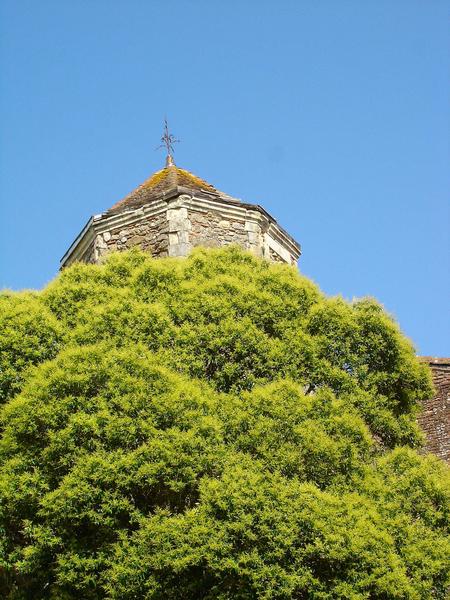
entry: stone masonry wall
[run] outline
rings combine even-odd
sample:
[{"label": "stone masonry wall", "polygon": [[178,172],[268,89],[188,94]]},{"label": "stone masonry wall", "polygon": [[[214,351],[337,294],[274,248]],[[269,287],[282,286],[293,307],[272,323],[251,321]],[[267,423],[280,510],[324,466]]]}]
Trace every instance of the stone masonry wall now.
[{"label": "stone masonry wall", "polygon": [[97,259],[113,250],[125,250],[129,248],[137,246],[157,257],[168,257],[169,237],[168,225],[165,213],[158,215],[149,217],[143,220],[123,226],[118,227],[97,235],[96,242],[96,247]]},{"label": "stone masonry wall", "polygon": [[209,212],[204,213],[189,211],[189,219],[191,223],[190,238],[191,246],[218,247],[230,244],[237,244],[249,250],[248,235],[245,226],[245,221],[234,219],[226,219],[216,213]]},{"label": "stone masonry wall", "polygon": [[[88,251],[84,253],[82,260],[86,262],[96,262],[103,256],[114,250],[120,251],[137,246],[156,257],[177,256],[187,256],[194,246],[209,247],[220,247],[232,244],[236,244],[258,256],[277,262],[293,263],[291,256],[285,249],[283,257],[269,245],[269,239],[265,233],[268,224],[258,222],[252,214],[240,218],[211,211],[202,212],[190,209],[183,205],[186,199],[181,196],[167,205],[167,209],[156,215],[144,216],[138,220],[109,227],[103,226],[97,233]],[[271,244],[279,245],[272,239]]]},{"label": "stone masonry wall", "polygon": [[111,251],[120,251],[136,246],[158,258],[170,256],[187,256],[195,246],[214,247],[221,247],[231,244],[236,244],[258,256],[273,261],[295,265],[300,253],[300,248],[261,207],[237,204],[215,199],[194,197],[183,193],[154,203],[140,209],[127,211],[120,214],[102,214],[94,216],[61,261],[62,268],[76,261],[95,263]]},{"label": "stone masonry wall", "polygon": [[434,396],[425,402],[423,406],[423,411],[419,418],[419,423],[426,436],[426,450],[435,454],[445,461],[450,463],[450,358],[439,358],[423,357],[422,360],[428,363],[431,369],[436,392]]}]

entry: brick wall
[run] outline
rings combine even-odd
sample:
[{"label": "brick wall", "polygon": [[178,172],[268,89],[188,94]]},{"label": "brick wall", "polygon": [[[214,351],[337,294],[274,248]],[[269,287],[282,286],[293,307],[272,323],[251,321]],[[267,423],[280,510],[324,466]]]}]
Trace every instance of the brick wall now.
[{"label": "brick wall", "polygon": [[433,397],[426,401],[423,406],[423,411],[419,419],[419,423],[426,436],[426,450],[435,454],[450,464],[450,358],[421,357],[421,360],[428,363],[431,369],[436,393]]}]

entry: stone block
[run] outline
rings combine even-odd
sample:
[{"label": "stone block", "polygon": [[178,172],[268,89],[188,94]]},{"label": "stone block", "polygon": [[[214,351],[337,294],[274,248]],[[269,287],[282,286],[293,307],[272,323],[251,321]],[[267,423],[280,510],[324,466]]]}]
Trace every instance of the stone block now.
[{"label": "stone block", "polygon": [[169,221],[168,224],[168,231],[171,232],[185,230],[189,228],[190,228],[190,223],[187,219],[183,219],[179,218],[181,219],[174,219]]},{"label": "stone block", "polygon": [[204,217],[200,215],[196,214],[193,214],[191,217],[192,222],[196,224],[208,225],[208,220]]},{"label": "stone block", "polygon": [[105,249],[108,247],[106,242],[101,234],[96,235],[95,246],[98,249]]},{"label": "stone block", "polygon": [[248,242],[252,244],[258,244],[260,241],[260,234],[252,231],[248,231],[247,234]]},{"label": "stone block", "polygon": [[185,231],[179,231],[178,234],[178,239],[180,243],[188,243],[189,241],[189,232]]},{"label": "stone block", "polygon": [[141,235],[134,235],[128,240],[128,244],[130,247],[134,245],[140,245],[145,241],[145,237]]},{"label": "stone block", "polygon": [[168,251],[168,255],[174,257],[182,257],[187,256],[192,248],[190,244],[184,243],[176,243],[178,244],[170,245]]},{"label": "stone block", "polygon": [[178,219],[183,219],[187,218],[188,214],[187,213],[187,209],[183,207],[179,208],[174,208],[168,209],[166,214],[167,220]]},{"label": "stone block", "polygon": [[176,232],[183,228],[182,227],[181,222],[177,219],[172,219],[168,221],[168,231],[171,232]]},{"label": "stone block", "polygon": [[232,228],[236,230],[244,230],[245,224],[241,222],[237,222],[237,221],[232,223]]},{"label": "stone block", "polygon": [[245,230],[249,232],[259,233],[260,231],[260,226],[256,223],[250,221],[246,221],[245,224]]}]

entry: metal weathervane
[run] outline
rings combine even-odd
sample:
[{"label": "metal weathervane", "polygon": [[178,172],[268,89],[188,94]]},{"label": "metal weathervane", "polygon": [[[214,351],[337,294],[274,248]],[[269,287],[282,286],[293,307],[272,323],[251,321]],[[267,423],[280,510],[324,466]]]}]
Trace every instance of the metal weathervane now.
[{"label": "metal weathervane", "polygon": [[174,164],[173,159],[174,149],[173,144],[181,142],[180,140],[175,138],[173,134],[169,133],[167,118],[164,118],[164,128],[163,135],[161,138],[161,144],[155,149],[166,148],[167,154],[166,162],[166,166],[170,166]]}]

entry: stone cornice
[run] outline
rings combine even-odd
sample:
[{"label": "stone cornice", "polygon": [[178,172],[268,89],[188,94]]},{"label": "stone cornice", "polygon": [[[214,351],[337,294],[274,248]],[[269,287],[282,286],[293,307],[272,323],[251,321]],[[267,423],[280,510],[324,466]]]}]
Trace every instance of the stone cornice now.
[{"label": "stone cornice", "polygon": [[95,218],[100,215],[96,215],[90,217],[78,235],[69,247],[63,256],[60,260],[60,264],[62,267],[70,256],[79,245],[85,237],[90,229]]}]

